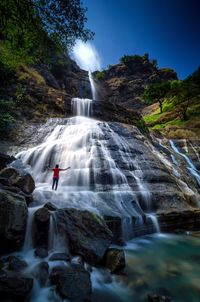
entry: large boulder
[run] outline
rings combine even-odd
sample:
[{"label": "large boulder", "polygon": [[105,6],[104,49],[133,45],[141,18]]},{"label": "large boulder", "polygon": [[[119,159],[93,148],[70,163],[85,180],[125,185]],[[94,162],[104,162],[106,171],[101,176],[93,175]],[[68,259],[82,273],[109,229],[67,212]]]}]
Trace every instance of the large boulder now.
[{"label": "large boulder", "polygon": [[24,240],[26,228],[26,224],[28,213],[27,206],[24,197],[18,194],[7,191],[0,189],[0,243],[1,241],[0,250],[0,254],[7,253],[18,249],[22,247]]},{"label": "large boulder", "polygon": [[36,247],[41,247],[47,249],[48,247],[48,240],[49,228],[50,214],[48,210],[48,209],[43,207],[37,210],[34,215],[34,229],[33,233],[34,243]]},{"label": "large boulder", "polygon": [[107,250],[103,260],[103,264],[108,268],[110,269],[111,273],[116,273],[122,271],[125,267],[126,263],[125,262],[125,255],[123,249],[111,248]]},{"label": "large boulder", "polygon": [[24,193],[29,194],[30,194],[34,191],[35,187],[35,183],[32,177],[28,172],[27,174],[20,176],[19,176],[13,184],[14,185],[21,189]]},{"label": "large boulder", "polygon": [[8,167],[10,168],[4,168],[4,169],[0,171],[0,182],[4,185],[12,187],[16,187],[20,190],[25,194],[30,194],[34,191],[35,187],[35,183],[32,177],[29,173],[23,174],[25,175],[20,175],[20,173],[14,168]]},{"label": "large boulder", "polygon": [[33,285],[33,279],[31,278],[13,274],[8,274],[10,275],[4,275],[0,276],[0,301],[5,302],[3,301],[16,302],[27,302],[29,299]]},{"label": "large boulder", "polygon": [[11,168],[4,168],[4,169],[0,171],[0,178],[8,179],[7,180],[9,185],[12,185],[16,180],[19,176],[19,172],[15,169],[10,167]]},{"label": "large boulder", "polygon": [[59,295],[64,299],[68,299],[72,302],[87,302],[91,301],[92,288],[91,286],[90,273],[84,269],[85,268],[81,265],[76,264],[72,264],[67,267],[55,267],[52,271],[50,278],[51,284],[57,285],[56,286],[56,290]]},{"label": "large boulder", "polygon": [[20,257],[14,256],[9,256],[8,259],[8,270],[13,271],[18,271],[22,270],[28,266],[29,265],[25,262],[27,261],[22,260]]},{"label": "large boulder", "polygon": [[45,285],[48,279],[49,275],[49,266],[47,262],[45,261],[43,261],[36,265],[36,267],[34,269],[33,274],[37,279],[38,280],[40,285],[42,286],[46,286]]},{"label": "large boulder", "polygon": [[91,264],[97,264],[103,257],[112,240],[112,234],[105,223],[103,219],[95,214],[85,210],[83,211],[78,210],[74,209],[60,209],[55,212],[56,214],[57,223],[59,232],[66,235],[66,239],[69,243],[70,250],[72,254],[82,256],[85,261]]},{"label": "large boulder", "polygon": [[16,159],[12,156],[10,156],[6,154],[0,153],[0,170],[4,168],[10,163]]}]

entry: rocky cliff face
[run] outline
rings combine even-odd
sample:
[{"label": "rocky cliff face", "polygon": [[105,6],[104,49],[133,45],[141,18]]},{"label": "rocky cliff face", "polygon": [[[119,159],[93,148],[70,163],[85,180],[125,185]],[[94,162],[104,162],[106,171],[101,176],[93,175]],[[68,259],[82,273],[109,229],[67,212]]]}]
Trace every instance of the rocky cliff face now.
[{"label": "rocky cliff face", "polygon": [[[103,99],[115,104],[119,104],[128,109],[140,110],[146,106],[142,101],[141,96],[146,85],[151,83],[162,82],[170,80],[177,79],[177,76],[175,71],[171,69],[167,68],[158,69],[147,57],[143,56],[131,56],[126,59],[125,62],[117,64],[112,66],[107,70],[104,71],[100,80],[96,80],[96,84],[98,88],[99,99]],[[98,73],[98,72],[94,74],[98,77]]]}]

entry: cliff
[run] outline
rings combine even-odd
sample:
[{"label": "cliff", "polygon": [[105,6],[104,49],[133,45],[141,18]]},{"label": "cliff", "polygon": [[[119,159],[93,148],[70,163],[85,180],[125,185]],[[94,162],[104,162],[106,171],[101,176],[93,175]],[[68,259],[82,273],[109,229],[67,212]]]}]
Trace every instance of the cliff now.
[{"label": "cliff", "polygon": [[134,56],[126,56],[122,58],[120,63],[112,66],[105,70],[101,72],[95,72],[94,74],[96,77],[96,82],[100,99],[104,99],[110,102],[119,104],[128,109],[140,110],[146,106],[143,101],[141,97],[144,91],[144,87],[149,84],[152,83],[162,82],[177,79],[177,75],[175,71],[169,68],[157,69],[155,61],[150,61],[147,55],[141,56],[136,55]]}]

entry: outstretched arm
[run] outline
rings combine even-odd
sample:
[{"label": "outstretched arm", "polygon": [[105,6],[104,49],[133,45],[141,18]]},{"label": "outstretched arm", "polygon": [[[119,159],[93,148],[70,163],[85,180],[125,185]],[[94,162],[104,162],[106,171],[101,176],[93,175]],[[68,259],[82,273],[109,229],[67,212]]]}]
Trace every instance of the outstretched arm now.
[{"label": "outstretched arm", "polygon": [[69,168],[61,169],[60,170],[60,171],[64,171],[70,169],[72,167],[67,167]]},{"label": "outstretched arm", "polygon": [[49,171],[53,171],[53,168],[49,168],[48,166],[47,170]]}]

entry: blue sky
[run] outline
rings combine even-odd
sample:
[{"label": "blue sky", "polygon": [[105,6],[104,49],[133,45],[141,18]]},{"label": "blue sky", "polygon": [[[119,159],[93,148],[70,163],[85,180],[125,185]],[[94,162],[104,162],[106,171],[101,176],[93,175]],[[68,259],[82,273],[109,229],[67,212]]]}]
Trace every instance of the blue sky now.
[{"label": "blue sky", "polygon": [[92,42],[100,54],[103,68],[106,68],[110,64],[116,64],[125,53],[129,55],[149,53],[150,58],[157,59],[159,67],[169,67],[173,68],[177,71],[179,78],[184,78],[195,70],[200,64],[200,0],[82,0],[83,5],[88,8],[86,15],[88,19],[86,26],[95,32],[95,37]]}]

